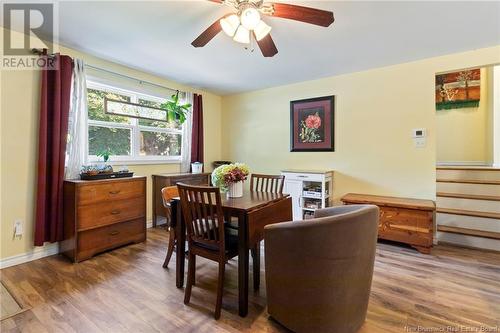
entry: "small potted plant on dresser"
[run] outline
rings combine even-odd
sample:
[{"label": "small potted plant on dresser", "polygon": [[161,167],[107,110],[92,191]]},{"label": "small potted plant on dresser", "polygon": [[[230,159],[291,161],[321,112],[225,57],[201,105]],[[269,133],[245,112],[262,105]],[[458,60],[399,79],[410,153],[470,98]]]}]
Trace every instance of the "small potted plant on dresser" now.
[{"label": "small potted plant on dresser", "polygon": [[134,172],[130,172],[126,167],[122,167],[118,172],[114,172],[113,167],[107,163],[109,160],[112,153],[110,149],[106,148],[96,153],[96,156],[103,158],[103,162],[87,165],[82,166],[80,173],[80,180],[93,180],[106,179],[117,178],[132,177]]},{"label": "small potted plant on dresser", "polygon": [[227,193],[227,198],[237,198],[243,196],[243,183],[247,178],[249,174],[249,170],[248,166],[242,163],[234,163],[232,164],[222,165],[218,167],[213,171],[212,176],[212,184],[217,187],[221,188],[222,191]]}]

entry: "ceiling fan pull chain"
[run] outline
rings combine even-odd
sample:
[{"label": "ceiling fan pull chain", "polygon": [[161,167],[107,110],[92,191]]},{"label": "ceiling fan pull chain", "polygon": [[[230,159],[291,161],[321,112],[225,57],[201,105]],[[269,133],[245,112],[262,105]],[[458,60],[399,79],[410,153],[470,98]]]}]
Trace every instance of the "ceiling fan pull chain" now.
[{"label": "ceiling fan pull chain", "polygon": [[255,39],[253,35],[254,34],[250,34],[250,40],[249,44],[244,47],[246,51],[247,50],[253,53],[255,49]]}]

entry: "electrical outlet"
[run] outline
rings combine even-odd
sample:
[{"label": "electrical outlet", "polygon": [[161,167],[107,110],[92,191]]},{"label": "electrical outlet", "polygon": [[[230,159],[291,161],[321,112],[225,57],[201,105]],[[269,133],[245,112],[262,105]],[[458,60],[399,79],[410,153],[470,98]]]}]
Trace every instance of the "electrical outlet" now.
[{"label": "electrical outlet", "polygon": [[24,224],[22,219],[16,219],[14,223],[14,238],[22,238],[23,232],[23,224]]}]

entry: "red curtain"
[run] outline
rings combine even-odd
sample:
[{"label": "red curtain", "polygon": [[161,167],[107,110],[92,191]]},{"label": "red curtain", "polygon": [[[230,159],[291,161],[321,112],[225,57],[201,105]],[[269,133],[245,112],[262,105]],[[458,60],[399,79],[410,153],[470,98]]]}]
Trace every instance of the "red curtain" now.
[{"label": "red curtain", "polygon": [[204,163],[204,149],[203,126],[203,108],[202,95],[194,94],[193,99],[192,135],[191,158],[191,163],[198,162]]},{"label": "red curtain", "polygon": [[38,167],[36,201],[35,246],[41,246],[45,242],[55,242],[63,239],[63,191],[64,171],[69,112],[72,71],[72,59],[67,56],[55,55],[56,69],[45,69],[41,71],[41,86],[38,151]]}]

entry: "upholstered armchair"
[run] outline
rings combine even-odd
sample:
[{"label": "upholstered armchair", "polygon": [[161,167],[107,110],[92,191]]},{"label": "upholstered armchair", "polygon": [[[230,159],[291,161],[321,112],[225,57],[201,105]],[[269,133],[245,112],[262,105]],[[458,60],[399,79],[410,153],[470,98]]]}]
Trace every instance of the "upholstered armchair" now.
[{"label": "upholstered armchair", "polygon": [[369,205],[350,205],[317,210],[314,219],[273,224],[265,227],[265,264],[268,310],[271,316],[286,327],[296,332],[337,332],[345,333],[356,332],[362,325],[366,316],[372,280],[376,247],[379,210],[377,206]]}]

